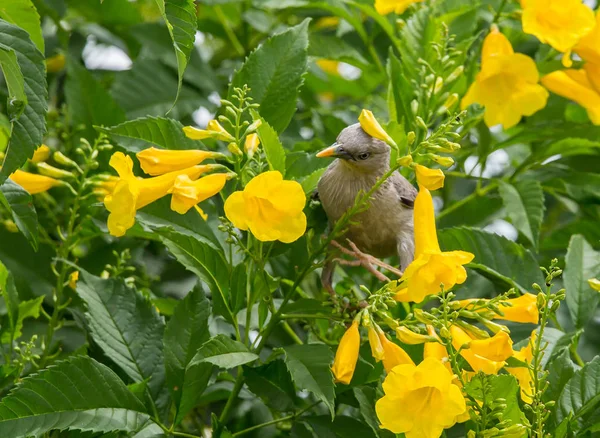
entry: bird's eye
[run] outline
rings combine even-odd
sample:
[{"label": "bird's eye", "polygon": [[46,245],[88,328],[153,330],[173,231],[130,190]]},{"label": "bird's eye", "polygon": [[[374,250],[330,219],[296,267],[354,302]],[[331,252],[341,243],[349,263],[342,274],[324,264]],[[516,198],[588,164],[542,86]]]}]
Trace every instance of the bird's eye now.
[{"label": "bird's eye", "polygon": [[368,157],[369,159],[370,153],[366,152],[359,154],[358,157],[360,160],[366,160]]}]

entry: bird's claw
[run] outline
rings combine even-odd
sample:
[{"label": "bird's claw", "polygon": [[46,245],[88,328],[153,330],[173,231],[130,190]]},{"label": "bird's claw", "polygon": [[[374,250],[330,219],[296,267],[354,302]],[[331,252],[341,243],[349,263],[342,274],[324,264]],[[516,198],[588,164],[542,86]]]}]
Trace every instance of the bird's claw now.
[{"label": "bird's claw", "polygon": [[383,282],[390,282],[391,280],[385,275],[376,269],[373,265],[381,267],[394,274],[400,277],[403,275],[402,271],[382,261],[375,257],[361,251],[350,239],[346,239],[351,249],[346,248],[334,240],[331,241],[332,246],[340,250],[344,254],[352,257],[356,260],[347,260],[339,258],[334,260],[342,265],[351,266],[361,266],[365,268],[379,280]]}]

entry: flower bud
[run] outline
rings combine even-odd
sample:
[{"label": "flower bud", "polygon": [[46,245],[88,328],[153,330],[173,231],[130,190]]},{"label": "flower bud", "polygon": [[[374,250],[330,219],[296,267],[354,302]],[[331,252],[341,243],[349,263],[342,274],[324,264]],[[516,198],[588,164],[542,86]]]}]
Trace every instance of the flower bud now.
[{"label": "flower bud", "polygon": [[376,330],[372,324],[368,329],[368,338],[373,358],[378,362],[382,360],[385,355],[384,351],[383,346]]},{"label": "flower bud", "polygon": [[49,147],[47,145],[43,144],[37,148],[34,153],[33,156],[30,161],[34,163],[37,163],[46,161],[50,156],[51,151]]},{"label": "flower bud", "polygon": [[245,140],[244,149],[246,153],[249,158],[252,158],[257,149],[258,149],[260,142],[258,135],[256,133],[252,133],[248,135],[247,135]]},{"label": "flower bud", "polygon": [[247,132],[251,133],[257,130],[262,124],[262,119],[257,119],[247,128]]},{"label": "flower bud", "polygon": [[546,298],[544,294],[542,293],[538,293],[536,300],[537,307],[539,311],[543,311],[543,310],[546,306]]},{"label": "flower bud", "polygon": [[396,337],[403,343],[411,345],[415,345],[422,344],[426,342],[436,342],[437,340],[427,335],[420,334],[413,331],[403,326],[399,326],[401,327],[396,328]]},{"label": "flower bud", "polygon": [[76,162],[63,154],[63,153],[59,151],[55,151],[53,155],[53,159],[59,164],[64,165],[62,166],[77,168],[78,166]]},{"label": "flower bud", "polygon": [[423,119],[419,116],[416,117],[416,122],[419,127],[425,130],[428,130],[428,128],[426,124]]},{"label": "flower bud", "polygon": [[414,98],[411,102],[411,110],[415,115],[418,113],[419,105],[418,101],[415,99]]},{"label": "flower bud", "polygon": [[426,324],[432,324],[435,319],[432,315],[427,312],[420,309],[415,308],[414,310],[413,308],[413,313],[416,319],[420,322]]},{"label": "flower bud", "polygon": [[3,224],[7,231],[13,233],[18,233],[19,231],[17,226],[14,221],[10,219],[7,219],[3,221]]},{"label": "flower bud", "polygon": [[444,83],[443,79],[440,77],[438,77],[433,88],[434,95],[435,94],[437,94],[442,90]]},{"label": "flower bud", "polygon": [[450,332],[446,327],[442,327],[440,330],[440,336],[445,339],[450,339],[451,336]]},{"label": "flower bud", "polygon": [[410,155],[406,155],[406,156],[399,158],[397,161],[398,164],[405,167],[409,167],[412,164],[413,160],[412,156]]},{"label": "flower bud", "polygon": [[358,324],[358,321],[353,321],[351,327],[347,329],[340,341],[335,357],[332,369],[336,382],[340,382],[348,385],[352,379],[359,355],[360,343],[360,336]]},{"label": "flower bud", "polygon": [[464,67],[463,65],[459,65],[446,79],[446,83],[450,83],[454,81],[460,77],[463,73],[464,71]]},{"label": "flower bud", "polygon": [[445,167],[449,167],[453,165],[454,164],[454,160],[450,157],[445,157],[434,154],[429,154],[429,156],[432,160],[441,165]]},{"label": "flower bud", "polygon": [[551,310],[552,312],[556,312],[560,307],[561,302],[557,300],[552,303]]},{"label": "flower bud", "polygon": [[407,135],[407,142],[409,146],[412,146],[414,143],[416,136],[415,132],[413,131],[409,131]]},{"label": "flower bud", "polygon": [[243,153],[236,144],[235,142],[232,142],[228,144],[228,149],[232,154],[240,156],[244,154]]},{"label": "flower bud", "polygon": [[40,174],[54,178],[59,179],[68,179],[76,177],[74,174],[65,170],[57,168],[48,164],[44,162],[39,162],[36,166]]}]

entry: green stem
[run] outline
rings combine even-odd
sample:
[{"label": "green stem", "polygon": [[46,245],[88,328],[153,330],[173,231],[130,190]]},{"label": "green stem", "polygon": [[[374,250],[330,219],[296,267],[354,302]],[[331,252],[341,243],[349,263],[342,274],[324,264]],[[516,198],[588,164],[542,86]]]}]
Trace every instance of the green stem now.
[{"label": "green stem", "polygon": [[234,433],[232,435],[233,437],[240,436],[253,431],[272,425],[287,421],[291,421],[295,419],[322,402],[318,401],[303,409],[294,414],[267,422],[250,427]]},{"label": "green stem", "polygon": [[243,370],[241,366],[238,369],[238,374],[236,380],[229,397],[223,410],[219,418],[219,423],[225,423],[233,407],[234,403],[240,392],[244,384]]},{"label": "green stem", "polygon": [[492,182],[485,187],[479,190],[473,192],[469,195],[459,201],[456,202],[445,209],[437,216],[437,221],[444,217],[453,212],[477,198],[485,195],[489,192],[495,189],[499,184],[495,182]]},{"label": "green stem", "polygon": [[228,21],[227,18],[223,12],[221,6],[215,6],[214,9],[215,12],[219,21],[223,27],[230,41],[235,49],[238,53],[238,54],[243,56],[246,53],[244,48],[235,34]]},{"label": "green stem", "polygon": [[499,7],[497,11],[491,24],[494,24],[498,22],[502,12],[507,2],[507,0],[502,0],[502,2]]},{"label": "green stem", "polygon": [[282,324],[283,327],[285,332],[289,335],[296,344],[301,345],[305,343],[298,337],[298,336],[292,328],[287,321],[283,321]]}]

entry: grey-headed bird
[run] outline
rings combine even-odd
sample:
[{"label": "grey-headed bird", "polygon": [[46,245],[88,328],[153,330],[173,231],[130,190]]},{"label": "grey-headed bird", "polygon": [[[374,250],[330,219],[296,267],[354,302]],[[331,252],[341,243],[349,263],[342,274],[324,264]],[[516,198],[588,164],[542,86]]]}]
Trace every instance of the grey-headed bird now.
[{"label": "grey-headed bird", "polygon": [[[356,225],[350,225],[343,237],[348,240],[353,251],[344,250],[337,242],[333,244],[347,254],[359,256],[364,260],[349,264],[365,266],[365,261],[383,266],[375,257],[382,258],[398,254],[402,270],[414,259],[413,206],[417,191],[397,170],[371,196],[368,209],[357,214],[351,219]],[[359,191],[368,192],[380,177],[390,170],[390,147],[384,142],[368,135],[358,123],[343,129],[332,146],[318,153],[316,157],[333,157],[337,158],[328,167],[318,183],[317,194],[326,213],[331,228],[354,203]],[[324,266],[321,278],[323,285],[329,292],[333,294],[332,279],[335,263],[329,262]]]}]

